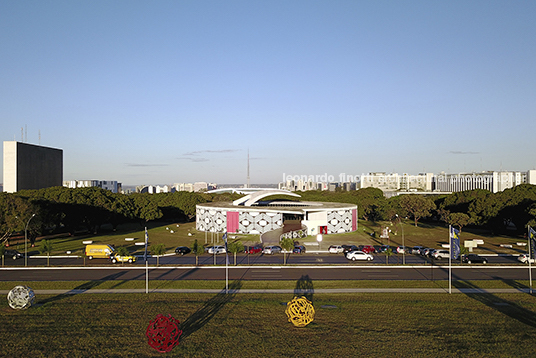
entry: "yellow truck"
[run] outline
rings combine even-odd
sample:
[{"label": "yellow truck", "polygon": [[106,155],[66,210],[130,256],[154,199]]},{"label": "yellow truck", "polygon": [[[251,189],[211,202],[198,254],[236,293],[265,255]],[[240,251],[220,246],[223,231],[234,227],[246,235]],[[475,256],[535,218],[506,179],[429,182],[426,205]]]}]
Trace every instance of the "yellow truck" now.
[{"label": "yellow truck", "polygon": [[115,250],[111,245],[101,244],[89,244],[91,245],[86,245],[86,248],[85,253],[88,258],[88,259],[99,258],[109,258],[114,254]]}]

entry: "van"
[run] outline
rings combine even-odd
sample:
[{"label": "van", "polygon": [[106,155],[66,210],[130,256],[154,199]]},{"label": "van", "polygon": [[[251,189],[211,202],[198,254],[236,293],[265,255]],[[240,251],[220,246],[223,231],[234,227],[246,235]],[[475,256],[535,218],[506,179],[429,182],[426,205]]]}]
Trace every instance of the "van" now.
[{"label": "van", "polygon": [[115,249],[110,245],[100,244],[92,244],[86,246],[85,254],[90,260],[94,258],[110,258],[110,256],[114,253]]}]

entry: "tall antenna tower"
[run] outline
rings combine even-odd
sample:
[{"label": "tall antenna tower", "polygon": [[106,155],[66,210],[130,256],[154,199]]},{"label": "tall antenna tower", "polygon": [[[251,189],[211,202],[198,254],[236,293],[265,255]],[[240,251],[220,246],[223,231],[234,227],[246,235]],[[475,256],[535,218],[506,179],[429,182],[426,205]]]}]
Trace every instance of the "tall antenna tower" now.
[{"label": "tall antenna tower", "polygon": [[247,188],[250,188],[250,160],[249,153],[249,149],[248,147],[247,170]]}]

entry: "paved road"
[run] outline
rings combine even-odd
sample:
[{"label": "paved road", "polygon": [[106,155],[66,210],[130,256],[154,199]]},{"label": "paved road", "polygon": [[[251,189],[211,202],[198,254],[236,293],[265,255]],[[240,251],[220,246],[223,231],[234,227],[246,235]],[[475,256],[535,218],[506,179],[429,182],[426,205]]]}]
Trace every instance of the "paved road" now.
[{"label": "paved road", "polygon": [[[330,254],[323,252],[309,252],[305,254],[292,254],[287,256],[288,264],[295,265],[346,265],[350,263],[342,254]],[[375,265],[379,264],[410,265],[444,265],[448,264],[448,260],[437,261],[417,255],[394,255],[388,258],[382,254],[375,254],[373,262],[360,264]],[[236,263],[239,265],[283,265],[285,258],[282,254],[271,255],[253,254],[251,255],[241,254],[236,255]],[[72,255],[71,257],[50,258],[51,265],[58,266],[106,266],[111,265],[110,261],[105,259],[85,260]],[[158,261],[159,265],[195,265],[195,256],[190,254],[183,256],[173,255],[162,256]],[[221,265],[225,265],[225,255],[212,255],[204,254],[199,257],[199,265],[203,266],[216,264]],[[515,256],[486,256],[491,264],[502,264],[521,265]],[[46,266],[47,262],[46,258],[36,258],[32,255],[28,260],[28,266]],[[4,261],[4,266],[12,267],[15,266],[24,266],[24,259],[13,260],[8,259]],[[149,260],[149,265],[157,265],[157,259],[152,256]],[[229,254],[230,263],[234,265],[235,259],[234,255]],[[134,266],[144,266],[144,262],[140,259]]]},{"label": "paved road", "polygon": [[[286,280],[295,281],[305,277],[313,281],[318,280],[448,280],[448,266],[389,266],[357,265],[335,266],[257,266],[228,266],[228,276],[230,280]],[[83,281],[106,280],[145,280],[145,267],[138,265],[126,265],[111,267],[68,267],[32,268],[16,267],[0,268],[0,281],[72,281],[79,280]],[[470,266],[452,267],[452,280],[523,280],[529,278],[529,271],[527,267],[521,266]],[[156,267],[152,266],[148,270],[150,280],[226,280],[226,266],[199,266]],[[536,271],[532,274],[536,279]]]}]

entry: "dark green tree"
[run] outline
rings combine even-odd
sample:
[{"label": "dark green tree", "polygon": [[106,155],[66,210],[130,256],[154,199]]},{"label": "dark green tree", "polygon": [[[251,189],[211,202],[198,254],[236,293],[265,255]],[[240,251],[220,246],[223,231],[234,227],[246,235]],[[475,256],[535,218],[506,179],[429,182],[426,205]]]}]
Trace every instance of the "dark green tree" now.
[{"label": "dark green tree", "polygon": [[284,264],[286,264],[287,260],[287,255],[290,255],[292,252],[294,248],[294,240],[290,238],[283,238],[280,242],[281,248],[287,252],[285,253],[286,252],[283,253],[284,257]]},{"label": "dark green tree", "polygon": [[195,239],[194,243],[193,243],[191,248],[192,252],[195,256],[196,260],[196,266],[198,266],[198,257],[202,254],[204,253],[204,248],[203,246],[199,244],[197,239]]},{"label": "dark green tree", "polygon": [[408,195],[403,195],[400,200],[400,205],[409,215],[413,217],[415,226],[417,227],[417,223],[420,218],[431,216],[432,210],[436,209],[434,201],[428,197],[421,195],[412,194]]},{"label": "dark green tree", "polygon": [[158,243],[160,244],[152,245],[150,249],[151,253],[157,257],[157,266],[159,266],[159,259],[166,251],[165,245],[162,243]]},{"label": "dark green tree", "polygon": [[[122,245],[115,250],[115,255],[123,257],[127,256],[130,254],[128,249]],[[124,265],[124,260],[121,260],[121,263],[123,267]]]},{"label": "dark green tree", "polygon": [[244,246],[242,242],[238,240],[234,240],[236,241],[229,242],[227,246],[230,253],[232,253],[234,257],[234,265],[236,265],[237,264],[236,259],[237,253],[244,251]]},{"label": "dark green tree", "polygon": [[462,232],[462,228],[472,223],[472,220],[469,215],[459,212],[455,212],[457,213],[450,213],[448,216],[447,223],[452,226],[457,227],[460,233]]},{"label": "dark green tree", "polygon": [[47,254],[47,266],[49,266],[49,264],[50,254],[51,254],[53,250],[53,246],[51,241],[49,240],[42,240],[39,248],[39,252],[42,254]]}]

